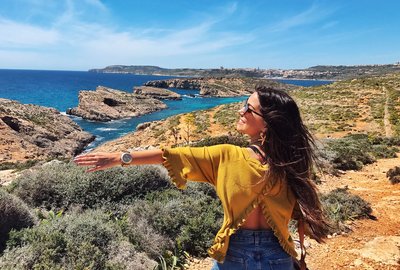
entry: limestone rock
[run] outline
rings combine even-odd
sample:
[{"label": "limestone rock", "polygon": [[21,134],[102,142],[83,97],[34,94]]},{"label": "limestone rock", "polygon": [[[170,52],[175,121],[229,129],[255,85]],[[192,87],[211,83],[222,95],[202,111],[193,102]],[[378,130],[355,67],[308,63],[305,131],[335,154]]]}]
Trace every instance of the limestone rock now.
[{"label": "limestone rock", "polygon": [[166,104],[154,98],[147,97],[142,95],[138,95],[122,91],[101,86],[97,86],[96,91],[80,91],[79,96],[79,102],[78,107],[67,110],[67,114],[79,116],[85,119],[99,121],[103,121],[103,122],[125,118],[135,117],[163,109],[167,108]]},{"label": "limestone rock", "polygon": [[256,85],[264,85],[284,90],[296,88],[294,86],[282,84],[272,80],[263,79],[245,78],[209,77],[205,78],[185,78],[165,80],[153,81],[146,82],[144,85],[149,86],[165,88],[192,89],[196,89],[200,90],[200,95],[204,96],[227,97],[249,95],[253,93]]},{"label": "limestone rock", "polygon": [[199,78],[195,79],[176,79],[164,80],[150,81],[145,83],[144,85],[147,86],[151,86],[159,88],[167,88],[188,89],[200,89],[203,80],[202,78]]},{"label": "limestone rock", "polygon": [[134,87],[134,94],[141,95],[158,99],[182,100],[181,95],[167,89],[154,87],[145,86],[141,86],[139,87]]},{"label": "limestone rock", "polygon": [[400,258],[400,236],[379,236],[368,242],[365,245],[361,250],[353,251],[359,253],[361,257],[369,259],[378,262],[382,264],[391,265],[398,265]]},{"label": "limestone rock", "polygon": [[24,161],[30,159],[43,159],[61,157],[70,157],[82,151],[85,146],[94,140],[94,136],[84,131],[73,121],[67,116],[62,114],[54,108],[48,108],[40,106],[28,104],[22,104],[16,101],[4,99],[0,99],[0,163],[5,162],[9,162]]},{"label": "limestone rock", "polygon": [[136,130],[136,131],[143,130],[150,126],[151,124],[151,122],[144,122],[146,123],[141,123],[137,125]]}]

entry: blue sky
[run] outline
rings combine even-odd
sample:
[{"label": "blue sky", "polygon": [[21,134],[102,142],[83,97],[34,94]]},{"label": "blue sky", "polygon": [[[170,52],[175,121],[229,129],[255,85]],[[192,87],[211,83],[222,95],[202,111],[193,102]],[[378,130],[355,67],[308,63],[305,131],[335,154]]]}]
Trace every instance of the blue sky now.
[{"label": "blue sky", "polygon": [[400,61],[400,1],[396,0],[314,0],[246,0],[240,1],[208,0],[183,0],[179,1],[151,0],[136,1],[108,0],[1,0],[0,5],[0,68],[76,70],[84,70],[116,64],[131,65],[155,65],[167,68],[218,68],[222,66],[229,68],[278,68],[282,69],[303,68],[318,65],[353,65],[394,63]]}]

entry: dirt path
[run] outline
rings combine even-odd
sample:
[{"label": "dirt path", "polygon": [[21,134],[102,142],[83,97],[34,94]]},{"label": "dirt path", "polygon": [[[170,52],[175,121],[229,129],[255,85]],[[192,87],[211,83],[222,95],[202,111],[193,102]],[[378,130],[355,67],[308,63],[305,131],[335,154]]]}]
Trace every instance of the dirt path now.
[{"label": "dirt path", "polygon": [[384,93],[385,91],[386,99],[384,109],[384,118],[385,136],[388,137],[392,137],[393,135],[393,133],[390,121],[390,115],[388,107],[389,100],[389,96],[388,91],[385,86],[384,88],[383,86]]},{"label": "dirt path", "polygon": [[[350,171],[340,177],[325,177],[324,182],[320,188],[322,192],[327,192],[336,188],[348,186],[350,192],[359,196],[370,203],[377,220],[358,220],[349,224],[353,230],[351,233],[335,236],[327,240],[327,243],[321,245],[312,240],[307,241],[308,247],[307,263],[310,268],[316,270],[339,269],[374,270],[400,270],[400,184],[392,185],[386,177],[386,171],[396,165],[400,165],[400,158],[394,158],[392,159],[383,159],[374,164],[365,167],[360,171]],[[203,260],[193,260],[190,264],[188,269],[193,270],[201,270],[210,269],[212,264],[211,258]]]}]

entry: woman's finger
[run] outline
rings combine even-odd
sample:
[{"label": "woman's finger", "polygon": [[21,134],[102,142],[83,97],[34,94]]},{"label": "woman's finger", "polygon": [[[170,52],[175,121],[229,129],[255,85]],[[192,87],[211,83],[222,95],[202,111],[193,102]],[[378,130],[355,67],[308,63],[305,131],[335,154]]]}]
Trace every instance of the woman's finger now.
[{"label": "woman's finger", "polygon": [[98,157],[80,157],[78,158],[74,158],[74,161],[90,161],[97,160],[100,158]]},{"label": "woman's finger", "polygon": [[98,162],[96,161],[79,161],[74,163],[78,164],[76,165],[86,166],[97,165]]}]

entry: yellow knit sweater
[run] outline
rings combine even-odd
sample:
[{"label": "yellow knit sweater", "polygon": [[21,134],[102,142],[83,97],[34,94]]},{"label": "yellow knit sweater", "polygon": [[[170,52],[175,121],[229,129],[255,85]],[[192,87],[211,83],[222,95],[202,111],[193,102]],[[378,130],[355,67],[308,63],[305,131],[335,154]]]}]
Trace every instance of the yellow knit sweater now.
[{"label": "yellow knit sweater", "polygon": [[207,250],[210,256],[220,262],[224,260],[229,244],[230,237],[244,222],[251,211],[260,205],[267,222],[273,230],[284,250],[289,254],[295,257],[297,256],[292,238],[289,233],[288,226],[296,201],[294,196],[285,181],[263,181],[263,177],[268,167],[250,156],[249,149],[231,145],[226,144],[208,147],[184,147],[167,149],[163,150],[164,165],[167,169],[175,185],[181,189],[185,188],[186,180],[210,183],[215,186],[216,192],[220,199],[224,210],[224,218],[222,226],[214,240],[214,244]]}]

